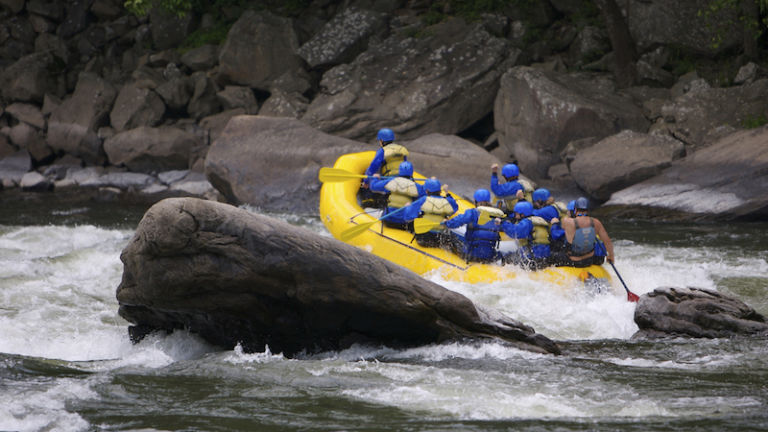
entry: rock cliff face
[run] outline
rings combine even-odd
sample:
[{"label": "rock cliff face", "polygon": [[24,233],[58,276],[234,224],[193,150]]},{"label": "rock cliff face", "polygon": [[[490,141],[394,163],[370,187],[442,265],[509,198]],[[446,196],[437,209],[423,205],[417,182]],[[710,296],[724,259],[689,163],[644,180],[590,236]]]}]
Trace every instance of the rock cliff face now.
[{"label": "rock cliff face", "polygon": [[465,297],[428,281],[405,269],[354,247],[291,225],[224,204],[191,198],[174,198],[159,202],[145,214],[134,236],[121,255],[124,266],[123,278],[117,292],[120,315],[135,325],[133,332],[134,339],[148,331],[187,328],[214,344],[230,348],[239,343],[247,350],[263,350],[266,344],[273,351],[293,355],[300,352],[342,349],[356,343],[403,347],[473,338],[481,339],[494,338],[524,349],[544,353],[559,353],[558,345],[528,327],[497,312],[481,308]]},{"label": "rock cliff face", "polygon": [[[661,172],[675,162],[678,170],[686,170],[684,161],[747,126],[764,124],[768,110],[768,80],[764,69],[750,62],[737,73],[707,80],[694,73],[674,77],[676,53],[707,59],[735,49],[743,38],[742,28],[709,28],[699,12],[709,3],[704,0],[684,0],[671,7],[664,1],[633,0],[626,2],[627,25],[638,45],[640,86],[617,90],[611,71],[614,57],[598,14],[581,3],[558,0],[519,2],[471,20],[442,11],[437,21],[431,2],[383,1],[314,2],[298,11],[278,5],[271,11],[233,7],[200,16],[195,12],[179,17],[154,10],[146,18],[128,14],[121,0],[57,2],[38,0],[0,0],[0,158],[30,159],[31,165],[19,175],[19,164],[0,162],[0,182],[4,188],[20,187],[25,173],[35,170],[33,188],[97,187],[144,194],[156,201],[174,188],[157,176],[174,170],[200,176],[208,162],[210,179],[228,199],[277,210],[304,211],[311,206],[303,199],[293,208],[284,197],[305,194],[272,170],[264,191],[241,191],[213,167],[222,165],[221,157],[246,158],[267,168],[284,162],[310,192],[317,188],[310,173],[333,161],[332,153],[367,146],[381,127],[393,128],[400,142],[428,142],[433,150],[419,149],[418,154],[445,154],[446,167],[437,166],[437,157],[422,160],[438,174],[454,171],[470,158],[477,161],[479,182],[469,185],[470,175],[462,174],[458,181],[443,179],[467,195],[475,188],[487,185],[487,162],[518,162],[524,175],[536,181],[574,182],[595,200],[603,203],[616,193]],[[238,147],[239,134],[221,135],[230,119],[244,114],[288,118],[304,123],[302,134],[321,156],[301,151],[283,154],[284,135],[274,130],[261,141],[277,148],[251,155],[218,151],[205,162],[211,145]],[[107,183],[109,179],[125,177],[126,172],[153,176],[154,180],[131,185]],[[757,218],[764,213],[751,214],[751,204],[730,212],[738,218]],[[226,37],[188,45],[198,37],[220,34],[228,28]],[[743,161],[736,156],[719,161],[738,170]],[[692,218],[720,217],[720,212],[696,211]],[[718,49],[707,45],[714,35],[724,36]],[[631,204],[657,206],[652,199]],[[218,195],[209,184],[206,197]],[[764,201],[765,188],[755,194]]]}]

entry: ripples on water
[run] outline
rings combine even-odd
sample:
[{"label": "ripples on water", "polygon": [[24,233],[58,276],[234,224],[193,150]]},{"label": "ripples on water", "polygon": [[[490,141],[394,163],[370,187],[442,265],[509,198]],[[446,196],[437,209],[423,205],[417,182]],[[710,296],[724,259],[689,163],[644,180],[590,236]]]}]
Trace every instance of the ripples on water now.
[{"label": "ripples on water", "polygon": [[[123,271],[118,255],[131,236],[140,213],[125,212],[116,217],[93,215],[93,207],[35,209],[60,224],[0,224],[0,430],[228,430],[740,430],[768,429],[768,351],[766,340],[668,340],[661,342],[634,341],[633,305],[626,302],[623,287],[615,286],[615,293],[596,297],[518,278],[515,282],[471,285],[431,279],[480,303],[499,309],[561,343],[565,354],[557,357],[520,351],[500,343],[458,343],[401,350],[378,347],[362,347],[289,359],[276,352],[245,354],[239,349],[221,352],[186,331],[149,337],[136,346],[129,343],[126,332],[127,323],[118,316],[115,292]],[[644,226],[628,223],[608,224],[616,242],[619,270],[631,289],[639,295],[661,285],[708,287],[738,296],[764,314],[768,314],[768,269],[765,227],[735,226],[726,232],[716,227]],[[286,221],[328,235],[316,218],[277,214]]]}]

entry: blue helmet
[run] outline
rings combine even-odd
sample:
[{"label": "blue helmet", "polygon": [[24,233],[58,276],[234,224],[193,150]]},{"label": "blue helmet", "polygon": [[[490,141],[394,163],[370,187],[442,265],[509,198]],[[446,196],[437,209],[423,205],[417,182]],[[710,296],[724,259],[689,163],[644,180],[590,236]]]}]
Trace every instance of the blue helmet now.
[{"label": "blue helmet", "polygon": [[520,201],[514,205],[513,212],[521,214],[527,218],[533,214],[533,206],[530,202],[526,201]]},{"label": "blue helmet", "polygon": [[477,202],[490,202],[491,198],[490,192],[486,189],[477,189],[474,193],[474,200]]},{"label": "blue helmet", "polygon": [[411,177],[413,174],[413,166],[411,162],[405,161],[399,165],[399,170],[398,174],[401,176]]},{"label": "blue helmet", "polygon": [[438,192],[441,190],[441,185],[438,179],[427,179],[424,183],[424,187],[426,191],[431,193]]},{"label": "blue helmet", "polygon": [[377,135],[377,139],[382,141],[385,142],[389,142],[394,141],[395,137],[394,133],[391,129],[387,128],[383,128],[378,131]]},{"label": "blue helmet", "polygon": [[575,202],[575,207],[576,209],[580,209],[587,210],[589,206],[589,203],[586,197],[579,197]]},{"label": "blue helmet", "polygon": [[533,192],[532,197],[533,201],[546,201],[550,198],[551,194],[550,194],[549,190],[548,190],[544,188],[541,188],[537,189]]},{"label": "blue helmet", "polygon": [[503,166],[502,171],[502,175],[506,178],[516,177],[519,176],[519,169],[517,165],[513,164],[507,164]]},{"label": "blue helmet", "polygon": [[575,210],[575,208],[576,200],[572,200],[568,202],[567,206],[567,210],[571,212]]}]

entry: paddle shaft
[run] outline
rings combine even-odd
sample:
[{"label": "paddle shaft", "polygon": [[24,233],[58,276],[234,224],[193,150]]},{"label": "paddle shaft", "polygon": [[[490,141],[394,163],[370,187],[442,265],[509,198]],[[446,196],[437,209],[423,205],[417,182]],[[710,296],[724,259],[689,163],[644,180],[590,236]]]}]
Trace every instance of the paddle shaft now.
[{"label": "paddle shaft", "polygon": [[[340,168],[323,167],[319,169],[318,178],[322,183],[331,182],[343,182],[356,179],[374,178],[368,175],[354,173]],[[412,181],[423,181],[427,178],[413,178]],[[387,176],[379,178],[383,179],[391,179],[396,177],[394,176]]]},{"label": "paddle shaft", "polygon": [[359,235],[368,230],[371,226],[385,218],[404,210],[408,206],[404,206],[392,212],[386,214],[380,217],[374,221],[370,222],[363,223],[356,226],[348,229],[342,232],[340,236],[342,240],[346,241]]},{"label": "paddle shaft", "polygon": [[618,271],[612,261],[608,261],[611,266],[622,284],[627,294],[628,301],[632,302],[636,302],[640,299],[639,298],[636,294],[632,293],[628,288],[626,284]]}]

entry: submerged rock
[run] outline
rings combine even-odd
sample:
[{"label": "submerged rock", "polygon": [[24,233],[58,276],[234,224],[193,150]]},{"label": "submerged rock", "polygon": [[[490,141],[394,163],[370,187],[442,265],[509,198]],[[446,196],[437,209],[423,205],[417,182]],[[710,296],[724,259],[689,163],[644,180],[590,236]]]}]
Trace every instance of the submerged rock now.
[{"label": "submerged rock", "polygon": [[635,311],[634,319],[641,330],[632,337],[682,336],[712,338],[759,334],[768,336],[768,322],[766,318],[741,301],[714,291],[692,288],[677,288],[663,287],[641,296]]},{"label": "submerged rock", "polygon": [[122,281],[117,289],[120,315],[133,324],[132,337],[136,339],[148,331],[187,328],[214,344],[230,348],[239,343],[247,350],[263,350],[267,344],[272,351],[290,354],[342,349],[358,343],[405,347],[465,339],[498,339],[527,350],[544,353],[560,353],[557,344],[530,328],[498,312],[481,308],[462,295],[446,289],[394,264],[361,250],[302,228],[225,204],[190,198],[175,198],[163,200],[148,210],[121,256],[124,266]]}]

